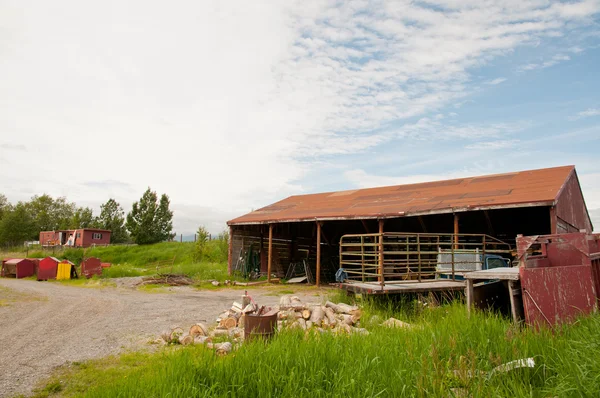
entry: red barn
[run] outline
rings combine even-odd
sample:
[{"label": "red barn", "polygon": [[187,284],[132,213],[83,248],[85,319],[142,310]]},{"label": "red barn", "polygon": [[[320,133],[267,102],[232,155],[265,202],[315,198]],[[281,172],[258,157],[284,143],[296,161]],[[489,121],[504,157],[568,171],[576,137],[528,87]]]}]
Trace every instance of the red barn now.
[{"label": "red barn", "polygon": [[84,228],[84,229],[45,231],[40,232],[39,239],[41,246],[62,246],[87,247],[94,245],[106,245],[110,244],[110,239],[111,231],[102,229]]}]

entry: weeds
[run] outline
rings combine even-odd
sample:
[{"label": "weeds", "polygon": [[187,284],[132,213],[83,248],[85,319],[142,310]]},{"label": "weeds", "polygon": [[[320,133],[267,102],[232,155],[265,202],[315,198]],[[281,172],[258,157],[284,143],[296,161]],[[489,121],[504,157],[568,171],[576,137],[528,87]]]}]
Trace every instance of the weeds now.
[{"label": "weeds", "polygon": [[[66,382],[63,394],[93,397],[126,396],[140,397],[147,396],[200,397],[208,396],[255,397],[278,396],[282,397],[427,396],[447,397],[453,394],[476,397],[499,396],[597,396],[600,392],[600,364],[597,359],[600,351],[600,315],[584,318],[553,333],[546,330],[515,329],[509,321],[494,314],[478,313],[468,317],[463,305],[453,304],[408,311],[414,327],[410,329],[389,329],[372,321],[370,335],[335,336],[328,334],[306,334],[296,331],[280,332],[270,343],[258,342],[247,343],[231,356],[221,358],[202,346],[166,348],[154,354],[131,354],[109,359],[110,365],[97,361],[82,369],[78,368],[60,378]],[[535,357],[535,369],[520,369],[504,373],[489,373],[498,364],[527,357]],[[365,304],[365,317],[382,319],[389,315],[401,318],[407,314],[388,307],[380,308],[375,304]],[[75,389],[80,380],[93,375],[93,380],[83,389]],[[132,355],[137,359],[131,367]],[[510,331],[511,339],[505,338]]]}]

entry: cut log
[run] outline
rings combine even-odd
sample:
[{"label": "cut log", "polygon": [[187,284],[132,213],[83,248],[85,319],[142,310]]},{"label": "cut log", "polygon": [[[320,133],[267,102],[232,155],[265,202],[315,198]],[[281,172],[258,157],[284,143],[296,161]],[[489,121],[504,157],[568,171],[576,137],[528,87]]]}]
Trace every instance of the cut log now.
[{"label": "cut log", "polygon": [[306,320],[303,318],[299,318],[297,321],[297,322],[303,330],[305,330],[307,329]]},{"label": "cut log", "polygon": [[352,315],[352,320],[355,325],[361,318],[362,316],[362,311],[359,309],[360,310],[353,311]]},{"label": "cut log", "polygon": [[215,344],[215,349],[217,354],[220,355],[226,355],[231,352],[233,347],[231,343],[229,342],[224,342],[219,344]]},{"label": "cut log", "polygon": [[172,329],[170,336],[170,341],[173,342],[177,342],[179,339],[184,333],[183,329],[180,327],[176,327]]},{"label": "cut log", "polygon": [[226,336],[228,335],[228,331],[227,329],[219,328],[215,328],[211,333],[211,335],[215,337],[222,336]]},{"label": "cut log", "polygon": [[306,328],[308,329],[312,328],[313,324],[313,322],[309,320],[307,320],[306,323]]},{"label": "cut log", "polygon": [[189,345],[194,343],[194,337],[190,335],[187,335],[180,337],[179,342],[183,345]]},{"label": "cut log", "polygon": [[171,330],[166,330],[162,332],[160,336],[166,343],[170,343],[171,341]]},{"label": "cut log", "polygon": [[289,296],[282,296],[280,299],[280,306],[287,306],[291,305],[291,301]]},{"label": "cut log", "polygon": [[217,281],[213,281],[210,283],[214,286],[218,286],[221,284]]},{"label": "cut log", "polygon": [[284,305],[286,306],[280,305],[280,310],[288,310],[301,311],[309,308],[307,305],[303,304],[292,304],[288,305]]},{"label": "cut log", "polygon": [[324,310],[326,316],[331,326],[335,326],[337,324],[337,320],[335,317],[334,311],[331,308],[327,307]]},{"label": "cut log", "polygon": [[231,317],[224,319],[220,322],[219,326],[224,328],[229,329],[233,328],[237,326],[237,321],[235,318]]},{"label": "cut log", "polygon": [[345,314],[341,314],[340,316],[342,319],[342,323],[347,325],[351,326],[355,323],[352,315]]},{"label": "cut log", "polygon": [[352,328],[352,332],[355,333],[364,335],[368,335],[370,334],[367,329],[361,328]]},{"label": "cut log", "polygon": [[242,328],[236,327],[229,329],[229,336],[235,338],[239,338],[244,336],[244,329]]},{"label": "cut log", "polygon": [[352,306],[342,303],[336,304],[329,301],[327,301],[325,305],[327,307],[333,309],[336,313],[343,314],[352,314],[353,312],[358,310],[358,306]]},{"label": "cut log", "polygon": [[196,344],[200,344],[211,343],[212,341],[212,339],[211,338],[207,336],[202,336],[198,335],[194,337],[194,341]]},{"label": "cut log", "polygon": [[413,326],[412,325],[392,317],[382,323],[382,326],[384,326],[392,328],[410,328]]},{"label": "cut log", "polygon": [[231,310],[237,313],[240,312],[242,312],[243,307],[241,306],[243,305],[237,302],[233,302],[233,304],[231,308]]},{"label": "cut log", "polygon": [[190,328],[189,333],[192,337],[199,336],[206,336],[208,335],[208,331],[207,327],[203,324],[201,323],[197,323]]},{"label": "cut log", "polygon": [[302,311],[302,317],[307,320],[311,317],[311,311],[309,309],[305,309],[303,310]]},{"label": "cut log", "polygon": [[320,325],[320,324],[323,319],[325,315],[323,310],[321,306],[315,306],[312,310],[310,318],[310,321],[314,323],[315,324]]},{"label": "cut log", "polygon": [[302,301],[298,298],[300,297],[295,296],[291,296],[290,299],[290,301],[292,305],[295,304],[302,304]]}]

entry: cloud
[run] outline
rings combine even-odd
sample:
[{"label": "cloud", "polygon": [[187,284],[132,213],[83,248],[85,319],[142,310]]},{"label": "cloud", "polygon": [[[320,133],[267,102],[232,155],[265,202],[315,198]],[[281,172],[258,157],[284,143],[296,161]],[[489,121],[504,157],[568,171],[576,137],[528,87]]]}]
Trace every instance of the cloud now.
[{"label": "cloud", "polygon": [[0,144],[0,148],[5,150],[18,151],[26,151],[26,146],[21,144],[17,144],[3,143],[4,144]]},{"label": "cloud", "polygon": [[507,80],[507,79],[503,77],[499,77],[499,78],[494,79],[490,81],[486,82],[486,84],[491,85],[497,85]]},{"label": "cloud", "polygon": [[567,55],[557,54],[549,60],[539,63],[530,63],[522,66],[518,68],[520,72],[551,67],[561,62],[565,61],[569,61],[571,58]]},{"label": "cloud", "polygon": [[499,140],[493,141],[479,142],[472,144],[466,146],[465,148],[471,150],[494,150],[512,148],[516,146],[521,140],[516,139],[511,140]]},{"label": "cloud", "polygon": [[577,113],[578,114],[569,118],[571,120],[578,120],[584,118],[598,116],[600,116],[600,108],[589,108],[584,111]]},{"label": "cloud", "polygon": [[[596,2],[583,1],[552,5],[535,0],[500,3],[471,0],[373,2],[269,1],[198,2],[187,0],[165,6],[163,2],[138,0],[95,3],[72,0],[58,0],[30,6],[20,2],[0,5],[0,24],[5,31],[0,40],[3,61],[0,65],[0,131],[16,131],[17,145],[26,145],[29,158],[10,157],[11,168],[0,168],[0,182],[15,196],[43,191],[81,202],[118,195],[121,202],[137,200],[147,187],[168,194],[175,205],[192,207],[174,216],[193,219],[193,209],[214,209],[215,214],[237,214],[265,205],[283,196],[304,192],[309,182],[303,180],[320,158],[361,153],[396,139],[457,139],[488,141],[501,140],[523,127],[507,124],[485,125],[475,124],[455,125],[426,115],[442,113],[445,106],[470,100],[473,72],[520,47],[536,45],[550,37],[565,35],[591,23],[599,8]],[[69,167],[58,167],[56,162],[31,162],[51,155],[68,158]],[[112,185],[103,190],[102,184],[117,180],[129,186]]]}]

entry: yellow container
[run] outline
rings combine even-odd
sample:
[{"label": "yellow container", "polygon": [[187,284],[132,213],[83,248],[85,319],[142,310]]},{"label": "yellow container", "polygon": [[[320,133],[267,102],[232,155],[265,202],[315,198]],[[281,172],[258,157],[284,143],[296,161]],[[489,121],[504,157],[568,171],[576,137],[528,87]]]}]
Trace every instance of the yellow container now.
[{"label": "yellow container", "polygon": [[71,264],[67,262],[61,262],[58,264],[57,275],[56,279],[59,280],[71,279]]}]

